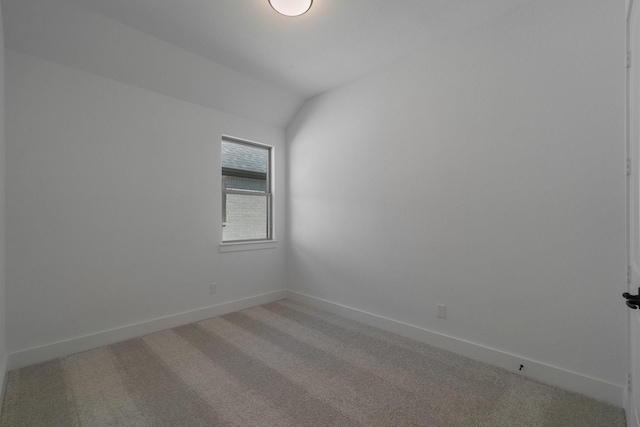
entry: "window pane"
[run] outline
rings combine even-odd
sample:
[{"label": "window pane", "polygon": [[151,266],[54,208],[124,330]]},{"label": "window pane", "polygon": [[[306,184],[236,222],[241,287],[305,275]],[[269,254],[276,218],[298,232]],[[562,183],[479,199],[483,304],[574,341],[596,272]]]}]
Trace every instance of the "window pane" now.
[{"label": "window pane", "polygon": [[222,140],[222,161],[223,175],[241,176],[241,177],[266,180],[269,166],[269,148]]},{"label": "window pane", "polygon": [[269,203],[268,196],[264,195],[250,195],[226,194],[224,206],[225,206],[223,233],[223,241],[248,240],[253,240],[268,239],[268,219]]},{"label": "window pane", "polygon": [[224,189],[241,190],[249,190],[254,191],[267,192],[267,183],[266,179],[257,179],[223,175],[222,179]]},{"label": "window pane", "polygon": [[222,238],[223,242],[271,239],[271,203],[270,172],[271,147],[261,145],[248,142],[223,139],[221,147],[222,161],[222,211],[223,229]]}]

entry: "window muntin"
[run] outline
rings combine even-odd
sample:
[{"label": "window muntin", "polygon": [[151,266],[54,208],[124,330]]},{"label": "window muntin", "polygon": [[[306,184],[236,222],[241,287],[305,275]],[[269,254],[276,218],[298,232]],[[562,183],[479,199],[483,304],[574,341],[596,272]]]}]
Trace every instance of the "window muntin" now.
[{"label": "window muntin", "polygon": [[222,242],[238,242],[272,240],[272,204],[271,169],[272,147],[231,138],[223,137],[221,149],[222,157]]}]

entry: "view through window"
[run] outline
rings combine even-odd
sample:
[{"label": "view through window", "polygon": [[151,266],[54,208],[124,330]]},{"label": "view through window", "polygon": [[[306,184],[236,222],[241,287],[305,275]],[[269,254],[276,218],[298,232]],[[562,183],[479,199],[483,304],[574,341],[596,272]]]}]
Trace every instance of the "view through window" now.
[{"label": "view through window", "polygon": [[272,238],[272,224],[271,162],[271,147],[250,142],[223,137],[222,142],[222,217],[223,225],[222,242],[230,242],[268,240]]}]

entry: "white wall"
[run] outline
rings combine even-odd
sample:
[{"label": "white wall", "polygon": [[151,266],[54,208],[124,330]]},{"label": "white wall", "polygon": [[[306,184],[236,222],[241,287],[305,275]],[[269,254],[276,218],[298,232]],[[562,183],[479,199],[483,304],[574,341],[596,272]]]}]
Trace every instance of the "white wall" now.
[{"label": "white wall", "polygon": [[[309,101],[288,128],[289,286],[293,291],[381,316],[616,385],[621,399],[626,368],[625,307],[620,295],[625,289],[625,151],[624,130],[625,68],[624,1],[545,0],[534,2],[502,19],[436,47],[428,47],[407,59]],[[436,318],[436,304],[447,304],[447,319]]]},{"label": "white wall", "polygon": [[[284,239],[284,195],[277,191],[284,188],[284,149],[284,130],[273,126],[261,124],[7,49],[7,191],[7,320],[9,352],[13,353],[218,304],[281,290],[285,287],[283,241],[274,249],[220,254],[221,227],[220,138],[223,133],[276,146],[276,238]],[[217,294],[209,294],[209,283],[217,282]]]},{"label": "white wall", "polygon": [[5,79],[4,54],[4,35],[2,13],[2,9],[0,5],[0,399],[4,388],[4,380],[7,358],[7,353],[5,333],[6,321],[5,286],[5,106],[4,83]]}]

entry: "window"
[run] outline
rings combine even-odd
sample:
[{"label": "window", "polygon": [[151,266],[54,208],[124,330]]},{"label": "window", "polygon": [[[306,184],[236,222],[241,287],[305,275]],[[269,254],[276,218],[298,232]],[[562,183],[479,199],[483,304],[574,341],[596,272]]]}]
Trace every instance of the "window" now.
[{"label": "window", "polygon": [[222,242],[234,242],[272,240],[272,206],[271,167],[272,147],[231,138],[223,136],[221,145],[222,161],[222,224],[223,228],[222,237]]}]

